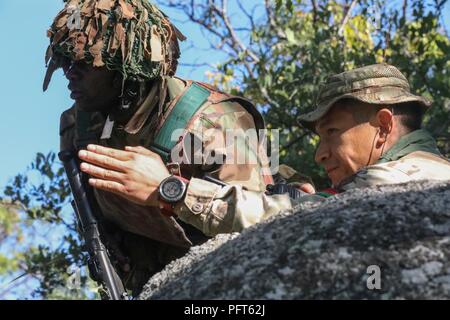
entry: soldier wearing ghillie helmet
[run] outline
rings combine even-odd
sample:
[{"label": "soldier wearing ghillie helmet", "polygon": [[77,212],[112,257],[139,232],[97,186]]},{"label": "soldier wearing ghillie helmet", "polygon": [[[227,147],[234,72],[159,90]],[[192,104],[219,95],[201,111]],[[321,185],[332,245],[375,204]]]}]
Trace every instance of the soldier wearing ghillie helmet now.
[{"label": "soldier wearing ghillie helmet", "polygon": [[[271,180],[270,174],[266,174],[267,163],[258,141],[249,143],[245,139],[245,131],[265,128],[263,119],[251,102],[243,98],[226,94],[204,83],[181,79],[175,76],[180,51],[178,42],[185,39],[181,33],[157,7],[145,0],[70,0],[56,17],[48,32],[50,43],[46,56],[48,67],[44,82],[44,91],[48,87],[52,74],[61,67],[68,81],[74,105],[62,114],[60,123],[61,149],[76,151],[83,162],[80,169],[90,176],[89,183],[93,188],[93,194],[107,226],[116,241],[115,256],[124,284],[136,295],[151,275],[160,270],[170,261],[183,255],[192,245],[201,243],[217,233],[240,231],[244,225],[210,213],[207,198],[214,190],[208,189],[203,179],[206,175],[212,180],[232,185],[237,184],[251,191],[262,192]],[[202,150],[209,150],[227,160],[219,163],[207,161],[208,157],[202,157],[200,162],[194,162],[189,146],[190,142],[199,140]],[[225,131],[236,130],[237,147],[230,152],[224,152]],[[241,153],[253,159],[247,163],[238,163]],[[170,163],[175,150],[184,161]]]}]

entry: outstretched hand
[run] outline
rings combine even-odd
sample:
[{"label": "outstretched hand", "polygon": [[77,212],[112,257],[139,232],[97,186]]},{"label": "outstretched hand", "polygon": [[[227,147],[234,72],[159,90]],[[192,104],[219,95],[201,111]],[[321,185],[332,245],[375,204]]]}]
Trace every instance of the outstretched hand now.
[{"label": "outstretched hand", "polygon": [[158,207],[158,187],[162,180],[171,175],[159,155],[143,147],[125,147],[125,150],[114,149],[97,145],[88,145],[86,150],[79,151],[78,155],[82,161],[80,170],[92,176],[89,180],[89,184],[95,188],[114,193],[123,197],[137,204]]}]

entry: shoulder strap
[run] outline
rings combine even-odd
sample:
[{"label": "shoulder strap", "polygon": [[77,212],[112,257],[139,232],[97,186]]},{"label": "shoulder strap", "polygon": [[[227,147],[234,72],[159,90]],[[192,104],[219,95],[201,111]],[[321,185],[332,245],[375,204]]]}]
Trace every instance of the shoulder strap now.
[{"label": "shoulder strap", "polygon": [[154,143],[157,150],[155,150],[164,160],[168,161],[169,157],[169,153],[174,147],[178,141],[171,140],[174,130],[186,128],[187,124],[204,103],[207,101],[210,95],[210,91],[196,83],[192,82],[187,88],[173,107],[164,122],[164,123],[155,136]]},{"label": "shoulder strap", "polygon": [[234,96],[221,92],[216,88],[208,84],[200,82],[189,82],[187,86],[178,100],[165,118],[164,122],[159,129],[155,137],[153,145],[153,150],[159,154],[165,161],[169,161],[169,156],[171,151],[178,142],[172,139],[172,134],[176,129],[185,129],[189,122],[200,109],[207,101],[213,104],[229,101],[233,101],[237,102],[244,107],[244,109],[252,115],[257,130],[265,128],[264,120],[262,116],[258,111],[252,102],[242,97]]}]

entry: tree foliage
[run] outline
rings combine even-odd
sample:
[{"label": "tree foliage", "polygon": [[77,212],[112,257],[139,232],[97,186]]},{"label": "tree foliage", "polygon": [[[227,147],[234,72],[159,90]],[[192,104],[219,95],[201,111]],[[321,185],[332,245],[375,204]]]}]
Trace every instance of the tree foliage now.
[{"label": "tree foliage", "polygon": [[69,189],[62,166],[55,159],[55,154],[51,152],[47,156],[39,152],[26,172],[17,175],[4,191],[4,197],[0,211],[0,280],[0,297],[7,298],[11,296],[27,299],[33,298],[50,299],[54,298],[63,299],[76,298],[80,299],[95,295],[89,292],[87,277],[85,272],[80,275],[80,290],[67,290],[67,279],[72,275],[70,267],[75,270],[86,265],[86,258],[80,247],[80,241],[69,203]]}]

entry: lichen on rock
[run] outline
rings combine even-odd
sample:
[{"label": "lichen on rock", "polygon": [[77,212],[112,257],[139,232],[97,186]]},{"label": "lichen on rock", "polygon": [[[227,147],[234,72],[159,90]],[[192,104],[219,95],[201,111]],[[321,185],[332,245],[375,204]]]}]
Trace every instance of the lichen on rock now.
[{"label": "lichen on rock", "polygon": [[[287,212],[252,227],[239,234],[220,235],[198,247],[193,247],[187,255],[171,263],[163,271],[150,278],[139,299],[450,299],[450,182],[438,182],[424,181],[363,189],[358,189],[329,198],[321,204],[305,203],[294,212]],[[370,266],[379,267],[381,288],[368,288],[374,274],[367,271]]]}]

